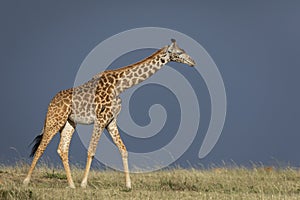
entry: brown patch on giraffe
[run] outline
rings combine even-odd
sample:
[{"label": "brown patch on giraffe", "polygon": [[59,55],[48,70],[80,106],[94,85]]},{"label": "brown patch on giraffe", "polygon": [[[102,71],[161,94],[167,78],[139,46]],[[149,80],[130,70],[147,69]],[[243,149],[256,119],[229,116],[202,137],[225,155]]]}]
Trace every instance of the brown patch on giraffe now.
[{"label": "brown patch on giraffe", "polygon": [[137,72],[136,71],[133,75],[133,78],[137,78],[139,76]]},{"label": "brown patch on giraffe", "polygon": [[145,75],[149,70],[148,66],[144,68],[143,69]]},{"label": "brown patch on giraffe", "polygon": [[88,102],[90,98],[90,94],[89,93],[85,93],[83,97],[83,101],[87,102],[87,100]]},{"label": "brown patch on giraffe", "polygon": [[138,74],[140,74],[140,76],[143,72],[141,68],[138,69]]},{"label": "brown patch on giraffe", "polygon": [[109,76],[107,78],[109,83],[114,83],[115,79],[113,77]]},{"label": "brown patch on giraffe", "polygon": [[98,96],[96,96],[94,101],[97,103],[100,103],[100,97]]},{"label": "brown patch on giraffe", "polygon": [[133,78],[132,80],[134,84],[137,83],[138,78],[137,80],[137,78]]},{"label": "brown patch on giraffe", "polygon": [[141,77],[144,79],[148,78],[147,77],[147,75],[145,74],[141,74]]}]

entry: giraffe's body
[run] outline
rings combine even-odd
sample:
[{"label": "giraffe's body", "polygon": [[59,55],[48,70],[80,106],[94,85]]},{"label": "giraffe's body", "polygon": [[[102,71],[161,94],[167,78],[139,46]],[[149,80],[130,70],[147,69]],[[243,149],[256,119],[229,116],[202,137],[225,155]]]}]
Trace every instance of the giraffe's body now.
[{"label": "giraffe's body", "polygon": [[113,140],[119,149],[122,156],[126,181],[126,187],[131,189],[127,157],[127,150],[120,137],[117,126],[117,117],[121,109],[121,100],[118,95],[128,88],[139,83],[148,78],[152,75],[168,62],[173,61],[184,63],[191,65],[195,65],[194,61],[181,49],[176,44],[174,39],[173,43],[169,46],[164,47],[149,57],[132,65],[118,69],[105,71],[96,75],[89,81],[80,86],[62,91],[56,94],[49,104],[42,135],[38,136],[32,152],[34,158],[26,178],[23,184],[28,184],[30,180],[32,172],[38,160],[43,153],[46,147],[50,141],[57,132],[61,132],[61,139],[57,151],[61,158],[66,171],[69,187],[74,188],[75,186],[71,176],[68,159],[69,145],[76,126],[76,124],[94,124],[93,132],[88,150],[87,162],[83,180],[80,186],[86,187],[87,183],[87,179],[91,163],[96,151],[97,144],[104,129],[107,129]]}]

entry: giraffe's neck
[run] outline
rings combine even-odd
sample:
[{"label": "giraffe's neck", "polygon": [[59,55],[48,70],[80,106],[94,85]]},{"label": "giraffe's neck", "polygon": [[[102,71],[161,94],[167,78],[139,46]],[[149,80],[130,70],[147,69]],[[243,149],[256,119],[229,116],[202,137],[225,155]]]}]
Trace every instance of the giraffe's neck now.
[{"label": "giraffe's neck", "polygon": [[120,76],[117,87],[119,93],[123,92],[124,90],[129,88],[147,79],[160,69],[167,63],[171,60],[167,52],[167,47],[164,47],[153,54],[147,58],[141,61],[126,67],[121,68],[117,70],[119,72]]}]

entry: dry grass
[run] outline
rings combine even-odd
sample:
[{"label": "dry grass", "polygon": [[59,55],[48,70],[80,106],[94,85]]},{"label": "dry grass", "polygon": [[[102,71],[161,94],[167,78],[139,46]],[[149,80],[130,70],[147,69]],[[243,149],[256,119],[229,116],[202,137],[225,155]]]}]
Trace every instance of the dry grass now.
[{"label": "dry grass", "polygon": [[87,189],[80,188],[80,182],[83,175],[83,170],[76,167],[72,167],[72,174],[77,187],[75,190],[66,188],[67,182],[65,174],[63,169],[51,169],[44,166],[37,168],[34,172],[31,183],[28,187],[23,186],[22,182],[27,172],[28,166],[4,167],[0,167],[0,199],[103,199],[240,199],[300,199],[300,171],[291,168],[281,169],[273,169],[272,167],[247,169],[245,168],[218,168],[207,170],[187,170],[179,169],[137,174],[131,174],[133,188],[130,192],[125,190],[125,182],[123,173],[109,170],[99,171],[92,170],[89,179],[89,184]]}]

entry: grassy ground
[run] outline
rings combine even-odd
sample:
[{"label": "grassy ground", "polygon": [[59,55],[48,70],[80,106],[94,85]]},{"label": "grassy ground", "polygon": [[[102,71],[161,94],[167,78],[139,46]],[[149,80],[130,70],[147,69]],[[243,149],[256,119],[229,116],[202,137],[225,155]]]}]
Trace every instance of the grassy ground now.
[{"label": "grassy ground", "polygon": [[31,183],[28,187],[23,186],[22,182],[28,170],[28,166],[19,166],[17,167],[0,167],[0,199],[240,199],[300,199],[300,171],[289,168],[284,169],[262,168],[247,169],[243,168],[218,168],[207,170],[186,170],[180,169],[147,173],[135,174],[131,174],[132,184],[133,188],[130,192],[125,190],[125,182],[123,173],[112,171],[91,171],[89,178],[88,188],[84,189],[80,188],[80,182],[83,175],[83,170],[72,166],[72,174],[77,187],[75,190],[67,188],[67,180],[63,169],[52,169],[45,167],[38,167],[34,172]]}]

